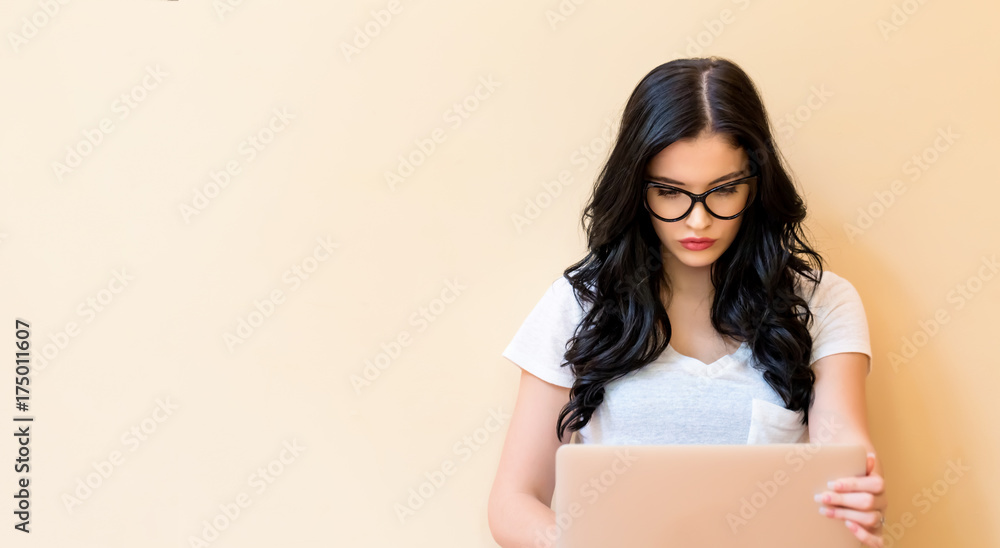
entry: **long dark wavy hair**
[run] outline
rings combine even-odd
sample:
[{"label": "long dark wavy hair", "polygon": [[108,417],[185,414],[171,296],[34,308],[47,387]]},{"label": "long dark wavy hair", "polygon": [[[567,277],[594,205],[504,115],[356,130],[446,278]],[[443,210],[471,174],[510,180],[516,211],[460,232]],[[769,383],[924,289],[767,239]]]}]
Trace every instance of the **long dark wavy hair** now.
[{"label": "long dark wavy hair", "polygon": [[[747,343],[753,354],[753,365],[792,411],[803,411],[803,424],[807,424],[815,377],[809,363],[813,343],[808,327],[813,315],[795,288],[802,278],[818,284],[823,272],[823,258],[808,245],[801,226],[806,214],[804,203],[779,159],[764,106],[755,85],[741,68],[723,57],[676,59],[654,68],[639,83],[626,103],[615,144],[599,175],[581,221],[588,238],[588,255],[563,272],[581,299],[591,304],[567,345],[563,364],[569,363],[575,376],[569,400],[558,415],[557,434],[561,441],[567,428],[574,431],[584,428],[604,398],[605,385],[655,360],[669,344],[672,330],[661,296],[661,283],[667,291],[671,285],[662,269],[661,245],[643,201],[645,170],[653,156],[675,141],[696,138],[704,129],[718,134],[745,151],[758,181],[756,197],[746,211],[734,241],[711,266],[710,275],[715,290],[710,316],[712,325],[719,333]],[[808,258],[815,262],[815,278]]]}]

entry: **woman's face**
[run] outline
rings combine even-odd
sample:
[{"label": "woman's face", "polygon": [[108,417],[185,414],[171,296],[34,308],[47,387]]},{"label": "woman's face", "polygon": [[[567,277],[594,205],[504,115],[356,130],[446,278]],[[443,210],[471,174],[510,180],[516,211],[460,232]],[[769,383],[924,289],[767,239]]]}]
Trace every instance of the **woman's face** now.
[{"label": "woman's face", "polygon": [[[722,184],[750,175],[747,154],[742,148],[735,148],[721,136],[702,132],[697,138],[677,141],[664,148],[647,165],[647,178],[699,194]],[[666,222],[650,215],[653,226],[660,240],[664,263],[674,266],[707,267],[716,261],[735,239],[742,220],[742,215],[730,220],[721,220],[708,213],[702,203],[698,203],[685,218],[672,222]],[[716,241],[704,249],[686,248],[681,241],[687,238],[709,238]]]}]

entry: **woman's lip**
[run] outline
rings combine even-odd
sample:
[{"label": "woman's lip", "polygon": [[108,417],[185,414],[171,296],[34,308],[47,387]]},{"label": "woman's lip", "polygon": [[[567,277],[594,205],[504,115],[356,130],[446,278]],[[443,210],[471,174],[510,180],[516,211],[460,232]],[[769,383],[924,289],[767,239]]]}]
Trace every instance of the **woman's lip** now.
[{"label": "woman's lip", "polygon": [[683,243],[711,243],[715,241],[714,239],[706,238],[687,238],[680,241]]},{"label": "woman's lip", "polygon": [[704,250],[709,248],[714,244],[714,240],[707,240],[702,242],[688,241],[682,241],[681,244],[684,248],[691,250]]}]

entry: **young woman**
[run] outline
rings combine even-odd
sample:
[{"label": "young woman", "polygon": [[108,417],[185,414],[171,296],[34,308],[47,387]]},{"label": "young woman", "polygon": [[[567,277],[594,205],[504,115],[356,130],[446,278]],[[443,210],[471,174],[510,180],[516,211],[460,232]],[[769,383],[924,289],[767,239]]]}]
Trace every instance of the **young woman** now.
[{"label": "young woman", "polygon": [[866,422],[865,389],[871,354],[867,322],[860,296],[849,281],[823,268],[822,257],[807,245],[800,226],[807,211],[778,157],[762,101],[751,79],[730,60],[715,58],[673,60],[654,69],[642,79],[627,102],[617,139],[582,216],[590,253],[553,282],[502,354],[522,369],[518,395],[487,507],[492,537],[504,548],[552,546],[545,534],[557,527],[551,506],[555,450],[572,436],[580,443],[641,444],[855,443],[870,451],[867,476],[843,478],[817,498],[820,513],[842,521],[866,546],[881,547],[886,503],[883,480]]}]

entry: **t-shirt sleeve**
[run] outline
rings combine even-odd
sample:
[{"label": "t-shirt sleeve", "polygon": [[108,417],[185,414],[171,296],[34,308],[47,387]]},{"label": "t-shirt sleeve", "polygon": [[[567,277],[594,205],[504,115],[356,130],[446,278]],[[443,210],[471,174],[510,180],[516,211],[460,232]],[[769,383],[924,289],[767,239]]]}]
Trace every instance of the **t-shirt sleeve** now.
[{"label": "t-shirt sleeve", "polygon": [[862,353],[868,356],[868,373],[870,373],[872,355],[868,325],[863,304],[858,292],[848,280],[830,271],[824,271],[822,279],[810,303],[810,308],[814,316],[811,332],[813,339],[813,347],[810,366],[816,361],[826,356],[839,353],[852,352]]},{"label": "t-shirt sleeve", "polygon": [[516,365],[545,381],[564,388],[571,388],[575,379],[570,365],[561,366],[567,346],[583,316],[583,310],[576,299],[576,294],[572,286],[565,277],[560,277],[552,283],[548,289],[528,315],[502,354]]}]

